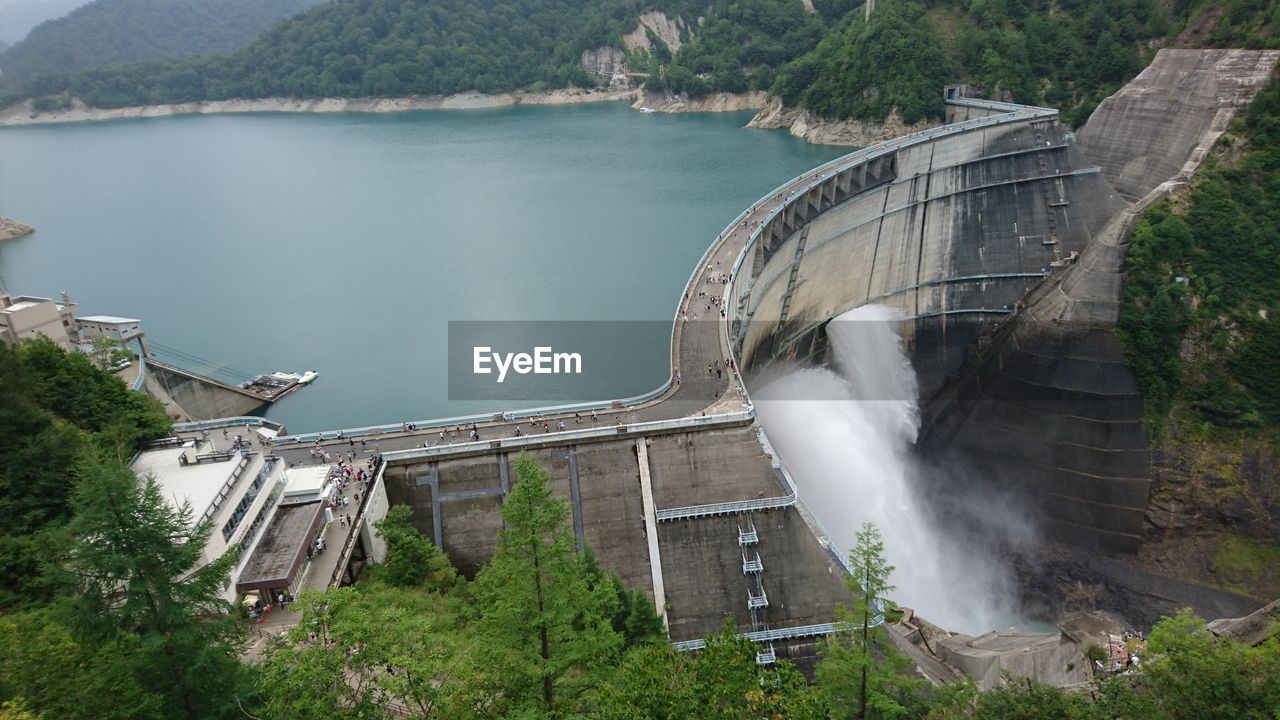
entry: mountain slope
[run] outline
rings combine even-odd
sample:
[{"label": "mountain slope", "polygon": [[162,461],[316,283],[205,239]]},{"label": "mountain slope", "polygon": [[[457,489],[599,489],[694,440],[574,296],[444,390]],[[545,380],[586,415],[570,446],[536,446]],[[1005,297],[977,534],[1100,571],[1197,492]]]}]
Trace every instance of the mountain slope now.
[{"label": "mountain slope", "polygon": [[89,0],[14,0],[0,4],[0,44],[0,50],[21,40],[35,27],[44,22],[64,15],[85,3]]},{"label": "mountain slope", "polygon": [[[989,97],[1061,108],[1068,124],[1081,125],[1098,101],[1139,72],[1158,48],[1182,32],[1226,19],[1251,42],[1271,42],[1279,0],[1176,1],[1148,0],[937,0],[880,2],[868,23],[856,0],[333,0],[282,22],[241,49],[224,56],[207,56],[42,77],[30,82],[0,84],[0,103],[36,97],[35,110],[66,107],[73,96],[102,108],[238,98],[395,97],[591,86],[619,80],[628,70],[652,92],[696,97],[710,93],[767,90],[785,106],[812,111],[818,119],[882,121],[894,111],[909,122],[941,119],[941,85],[967,82]],[[160,2],[156,0],[97,0],[100,4]]]},{"label": "mountain slope", "polygon": [[42,76],[141,61],[235,50],[280,20],[316,4],[320,0],[97,0],[58,19],[42,23],[23,40],[0,55],[0,76],[7,82],[18,82]]}]

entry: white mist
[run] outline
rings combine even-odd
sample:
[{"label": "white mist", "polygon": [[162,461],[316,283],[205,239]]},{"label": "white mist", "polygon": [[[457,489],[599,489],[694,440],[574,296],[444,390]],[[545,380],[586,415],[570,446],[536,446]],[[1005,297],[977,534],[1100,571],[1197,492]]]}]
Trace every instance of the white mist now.
[{"label": "white mist", "polygon": [[900,314],[881,306],[864,306],[843,314],[827,326],[836,369],[799,369],[772,381],[752,396],[769,437],[796,482],[801,499],[830,535],[835,544],[846,551],[853,546],[857,530],[866,522],[874,523],[883,533],[887,559],[896,568],[890,580],[896,587],[891,600],[914,609],[926,619],[950,630],[974,634],[1009,625],[1012,620],[1008,575],[994,558],[985,557],[982,549],[953,541],[930,520],[931,511],[916,493],[922,467],[911,455],[919,426],[916,379],[898,336]]}]

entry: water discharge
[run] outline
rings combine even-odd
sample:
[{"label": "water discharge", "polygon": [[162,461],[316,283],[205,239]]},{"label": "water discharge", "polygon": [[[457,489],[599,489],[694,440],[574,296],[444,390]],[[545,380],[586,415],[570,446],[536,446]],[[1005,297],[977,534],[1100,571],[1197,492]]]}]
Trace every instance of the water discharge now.
[{"label": "water discharge", "polygon": [[883,532],[886,556],[895,569],[890,581],[897,587],[890,599],[913,608],[924,618],[953,631],[978,633],[1009,625],[1013,619],[1011,581],[1003,567],[978,547],[941,528],[919,490],[927,468],[912,456],[919,425],[916,377],[903,351],[899,330],[901,316],[887,307],[866,305],[843,314],[828,325],[834,367],[797,369],[770,381],[753,394],[760,417],[771,440],[795,480],[802,500],[825,528],[839,548],[849,550],[861,525],[872,522]]}]

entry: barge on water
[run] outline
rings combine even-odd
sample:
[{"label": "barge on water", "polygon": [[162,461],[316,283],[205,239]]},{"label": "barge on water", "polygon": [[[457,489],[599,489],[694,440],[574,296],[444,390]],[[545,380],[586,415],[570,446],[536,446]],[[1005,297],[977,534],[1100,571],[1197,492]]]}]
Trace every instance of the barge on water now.
[{"label": "barge on water", "polygon": [[318,372],[311,369],[301,374],[297,373],[274,372],[270,374],[258,375],[251,380],[241,385],[242,388],[274,401],[279,399],[291,392],[310,383],[318,376]]}]

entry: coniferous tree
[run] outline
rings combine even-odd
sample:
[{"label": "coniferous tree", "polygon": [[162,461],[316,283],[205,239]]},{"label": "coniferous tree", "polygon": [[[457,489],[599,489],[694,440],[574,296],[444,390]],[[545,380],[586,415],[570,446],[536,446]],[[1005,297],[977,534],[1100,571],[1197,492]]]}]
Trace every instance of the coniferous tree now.
[{"label": "coniferous tree", "polygon": [[238,660],[244,631],[220,592],[236,559],[233,552],[197,568],[211,525],[192,523],[190,505],[170,506],[152,478],[141,482],[126,465],[109,460],[83,459],[76,467],[77,486],[73,499],[75,515],[68,528],[71,539],[61,558],[60,571],[71,589],[73,623],[86,638],[99,641],[132,639],[139,683],[161,697],[165,716],[194,718],[230,715],[235,706],[243,669]]},{"label": "coniferous tree", "polygon": [[406,505],[397,505],[390,508],[384,518],[375,524],[375,529],[387,544],[387,556],[383,565],[386,582],[399,587],[425,586],[431,589],[446,592],[457,585],[459,578],[456,571],[442,551],[411,524],[412,509]]},{"label": "coniferous tree", "polygon": [[306,591],[297,601],[303,618],[269,651],[261,667],[265,715],[274,718],[330,720],[336,717],[379,718],[400,714],[406,706],[416,718],[458,718],[467,715],[464,699],[471,680],[476,642],[460,631],[457,617],[442,596],[420,587],[404,588],[363,580],[358,586],[333,589],[325,593]]},{"label": "coniferous tree", "polygon": [[882,536],[874,525],[866,523],[858,533],[856,544],[849,554],[855,574],[847,580],[854,599],[852,606],[841,607],[838,613],[848,630],[832,637],[822,648],[822,660],[817,669],[817,680],[827,693],[836,717],[852,717],[861,720],[872,718],[893,718],[905,716],[913,702],[913,694],[922,681],[903,674],[909,661],[892,646],[884,629],[877,621],[886,606],[887,596],[894,588],[888,580],[894,569],[885,559]]},{"label": "coniferous tree", "polygon": [[475,593],[481,616],[479,626],[486,643],[493,703],[512,715],[557,715],[589,684],[588,669],[612,661],[622,644],[622,636],[611,627],[610,619],[619,605],[611,583],[593,582],[588,566],[578,551],[564,501],[553,496],[547,471],[533,458],[522,454],[515,464],[518,480],[506,499],[502,513],[505,524],[493,561],[476,576]]}]

